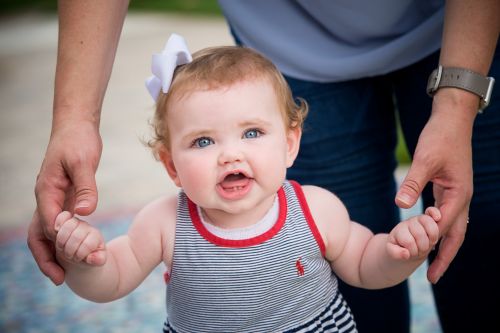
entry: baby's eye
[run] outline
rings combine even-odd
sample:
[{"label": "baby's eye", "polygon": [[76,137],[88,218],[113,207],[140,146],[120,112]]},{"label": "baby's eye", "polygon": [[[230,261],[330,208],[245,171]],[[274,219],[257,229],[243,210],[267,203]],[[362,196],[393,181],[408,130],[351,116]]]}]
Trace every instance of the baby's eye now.
[{"label": "baby's eye", "polygon": [[244,138],[250,138],[248,139],[260,137],[263,133],[263,132],[257,129],[250,129],[244,132]]},{"label": "baby's eye", "polygon": [[210,145],[214,143],[214,142],[211,138],[205,137],[200,137],[202,138],[198,138],[193,141],[192,146],[198,148],[203,148]]}]

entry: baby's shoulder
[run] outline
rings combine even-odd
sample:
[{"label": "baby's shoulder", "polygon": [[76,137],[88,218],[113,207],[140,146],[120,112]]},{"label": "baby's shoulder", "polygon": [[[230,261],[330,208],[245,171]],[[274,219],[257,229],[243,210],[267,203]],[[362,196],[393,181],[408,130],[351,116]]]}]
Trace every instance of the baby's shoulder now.
[{"label": "baby's shoulder", "polygon": [[161,252],[161,258],[168,266],[171,262],[175,233],[175,226],[177,199],[175,196],[162,196],[148,204],[137,213],[127,233],[130,242],[136,250],[137,253],[146,253],[156,259],[160,258],[156,255]]},{"label": "baby's shoulder", "polygon": [[302,189],[308,205],[312,213],[316,212],[321,213],[319,212],[330,214],[344,214],[348,212],[342,202],[335,194],[328,190],[317,186],[311,185],[303,185]]},{"label": "baby's shoulder", "polygon": [[345,238],[349,231],[351,221],[347,210],[345,206],[339,198],[333,193],[325,189],[315,186],[303,186],[303,191],[313,219],[322,237],[326,247],[327,257],[333,258],[337,255],[332,245],[340,245],[345,242]]},{"label": "baby's shoulder", "polygon": [[160,197],[149,203],[140,210],[137,214],[134,220],[134,224],[138,224],[144,226],[148,225],[149,227],[167,228],[175,227],[176,214],[177,206],[177,196],[166,195]]}]

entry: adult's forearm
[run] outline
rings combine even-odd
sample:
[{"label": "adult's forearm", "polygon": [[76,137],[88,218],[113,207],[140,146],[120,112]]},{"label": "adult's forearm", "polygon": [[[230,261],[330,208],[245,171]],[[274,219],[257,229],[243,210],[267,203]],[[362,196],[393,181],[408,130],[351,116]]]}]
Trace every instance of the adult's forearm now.
[{"label": "adult's forearm", "polygon": [[443,36],[443,41],[440,61],[443,66],[449,66],[464,67],[485,75],[486,75],[490,67],[493,55],[498,38],[500,29],[500,1],[496,0],[447,0],[446,7],[445,22]]},{"label": "adult's forearm", "polygon": [[99,126],[100,112],[105,92],[111,72],[121,31],[128,6],[128,0],[98,0],[84,1],[60,0],[58,4],[59,20],[59,35],[55,85],[53,119],[53,129],[68,121],[78,121],[85,120]]},{"label": "adult's forearm", "polygon": [[[500,0],[447,0],[446,5],[445,21],[440,59],[440,64],[445,67],[462,67],[486,75],[490,67],[500,31]],[[470,112],[462,113],[463,117],[467,116],[471,123],[475,117],[479,100],[478,96],[460,89],[452,88],[438,90],[435,98],[450,99],[463,108],[470,110]],[[439,112],[447,109],[433,108]]]}]

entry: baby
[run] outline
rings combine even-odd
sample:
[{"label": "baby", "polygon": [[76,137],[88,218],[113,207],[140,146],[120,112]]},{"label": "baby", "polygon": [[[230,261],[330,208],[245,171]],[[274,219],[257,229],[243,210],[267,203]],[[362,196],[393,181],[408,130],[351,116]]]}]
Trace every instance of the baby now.
[{"label": "baby", "polygon": [[204,49],[191,56],[182,38],[173,34],[162,53],[153,57],[153,76],[146,84],[156,103],[153,139],[148,143],[173,181],[180,189],[178,195],[161,197],[144,207],[135,218],[127,234],[105,243],[99,230],[67,212],[62,212],[56,219],[57,238],[56,243],[58,261],[66,269],[66,282],[77,295],[96,302],[107,302],[123,297],[135,289],[157,265],[163,262],[167,271],[167,318],[163,327],[163,332],[356,332],[355,320],[337,287],[337,277],[353,286],[372,289],[392,286],[405,280],[425,259],[438,240],[439,209],[430,206],[423,214],[401,222],[388,234],[375,234],[352,220],[342,202],[331,192],[315,186],[303,186],[286,178],[286,172],[297,156],[307,105],[302,99],[294,100],[285,79],[271,62],[251,49],[231,46]]}]

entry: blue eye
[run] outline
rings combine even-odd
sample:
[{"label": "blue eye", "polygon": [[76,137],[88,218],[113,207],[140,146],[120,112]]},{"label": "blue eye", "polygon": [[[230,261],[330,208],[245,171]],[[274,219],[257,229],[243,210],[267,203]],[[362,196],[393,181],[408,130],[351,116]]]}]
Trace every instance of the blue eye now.
[{"label": "blue eye", "polygon": [[206,137],[202,137],[194,140],[192,146],[198,148],[203,148],[210,145],[214,143],[214,141],[210,138]]},{"label": "blue eye", "polygon": [[260,137],[262,135],[262,131],[261,131],[257,129],[249,129],[251,130],[247,130],[244,134],[244,138],[248,138],[250,139]]}]

